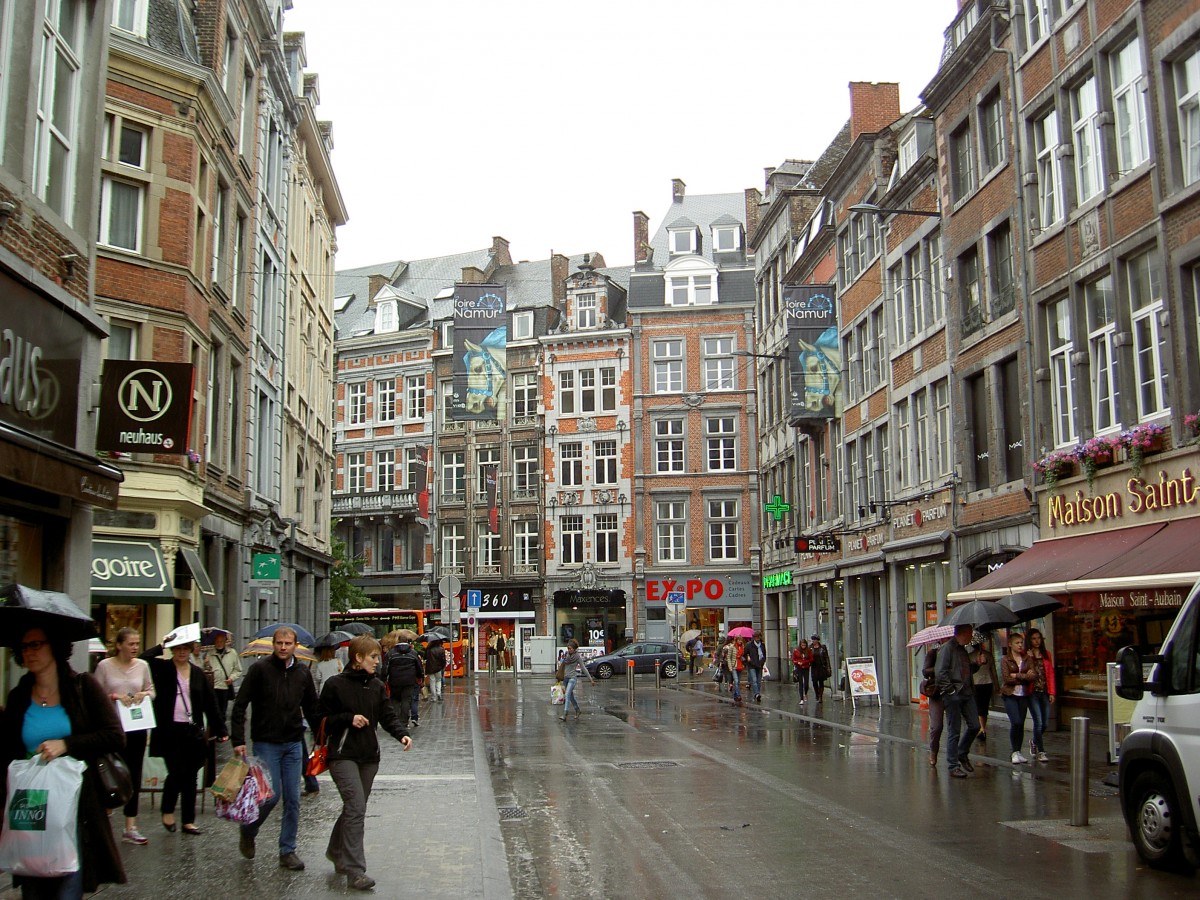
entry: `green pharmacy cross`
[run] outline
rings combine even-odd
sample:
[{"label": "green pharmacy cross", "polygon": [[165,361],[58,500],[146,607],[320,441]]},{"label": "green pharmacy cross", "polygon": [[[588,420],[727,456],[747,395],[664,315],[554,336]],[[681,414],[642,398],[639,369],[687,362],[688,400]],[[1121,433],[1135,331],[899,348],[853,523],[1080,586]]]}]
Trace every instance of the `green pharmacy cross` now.
[{"label": "green pharmacy cross", "polygon": [[779,494],[775,494],[769,503],[764,504],[765,511],[773,515],[776,522],[781,521],[784,514],[789,512],[792,508],[790,504],[785,502]]}]

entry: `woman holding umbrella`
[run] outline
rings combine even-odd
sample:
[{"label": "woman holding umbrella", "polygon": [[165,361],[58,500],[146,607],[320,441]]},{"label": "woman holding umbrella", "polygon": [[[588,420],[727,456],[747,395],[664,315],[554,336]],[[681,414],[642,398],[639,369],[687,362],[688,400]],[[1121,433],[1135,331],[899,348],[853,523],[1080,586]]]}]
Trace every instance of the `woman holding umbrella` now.
[{"label": "woman holding umbrella", "polygon": [[[11,761],[38,755],[47,761],[66,755],[90,763],[106,753],[122,751],[126,741],[114,706],[92,674],[75,672],[69,665],[73,639],[87,639],[79,620],[48,614],[41,616],[42,626],[25,627],[34,617],[22,618],[22,624],[5,614],[0,620],[7,630],[6,644],[14,650],[17,663],[28,670],[9,694],[0,725],[0,765],[6,773]],[[80,854],[80,870],[57,878],[12,877],[25,898],[82,898],[84,891],[93,892],[103,883],[125,883],[127,879],[95,778],[93,765],[85,773],[77,811]],[[94,633],[94,625],[87,619],[88,633]]]}]

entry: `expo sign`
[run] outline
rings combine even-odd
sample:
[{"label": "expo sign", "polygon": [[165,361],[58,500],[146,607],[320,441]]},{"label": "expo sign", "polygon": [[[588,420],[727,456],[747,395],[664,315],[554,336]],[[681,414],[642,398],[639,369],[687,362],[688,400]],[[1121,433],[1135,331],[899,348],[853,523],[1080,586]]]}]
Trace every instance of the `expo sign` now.
[{"label": "expo sign", "polygon": [[719,600],[725,595],[726,589],[724,581],[718,578],[678,580],[672,578],[646,579],[646,599],[650,602],[664,602],[670,592],[683,592],[688,602],[702,597],[714,601]]}]

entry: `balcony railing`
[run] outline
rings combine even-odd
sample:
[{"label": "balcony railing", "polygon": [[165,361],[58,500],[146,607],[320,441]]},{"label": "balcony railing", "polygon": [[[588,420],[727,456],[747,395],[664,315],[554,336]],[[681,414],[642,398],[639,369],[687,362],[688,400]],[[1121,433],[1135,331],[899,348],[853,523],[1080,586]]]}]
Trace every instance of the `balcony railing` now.
[{"label": "balcony railing", "polygon": [[342,495],[335,495],[332,499],[332,506],[335,516],[362,512],[372,514],[379,513],[416,511],[418,504],[416,492],[393,492],[371,492]]},{"label": "balcony railing", "polygon": [[538,575],[538,568],[537,564],[514,564],[513,569],[513,575]]},{"label": "balcony railing", "polygon": [[479,576],[501,576],[501,567],[498,565],[478,565],[476,568],[476,574]]}]

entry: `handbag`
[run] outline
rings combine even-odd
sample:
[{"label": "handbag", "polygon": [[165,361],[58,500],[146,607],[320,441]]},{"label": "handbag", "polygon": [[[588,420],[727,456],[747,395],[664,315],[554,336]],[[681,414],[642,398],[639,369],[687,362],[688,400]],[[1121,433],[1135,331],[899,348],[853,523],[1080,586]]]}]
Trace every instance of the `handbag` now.
[{"label": "handbag", "polygon": [[555,675],[556,681],[561,682],[565,680],[565,663],[560,663],[556,669]]},{"label": "handbag", "polygon": [[101,801],[106,808],[115,809],[125,805],[133,794],[132,775],[125,761],[118,753],[110,752],[97,757],[93,762],[91,768],[95,774]]},{"label": "handbag", "polygon": [[308,776],[316,776],[326,771],[328,767],[328,749],[325,736],[325,722],[323,718],[317,730],[316,741],[305,765],[303,775]]}]

